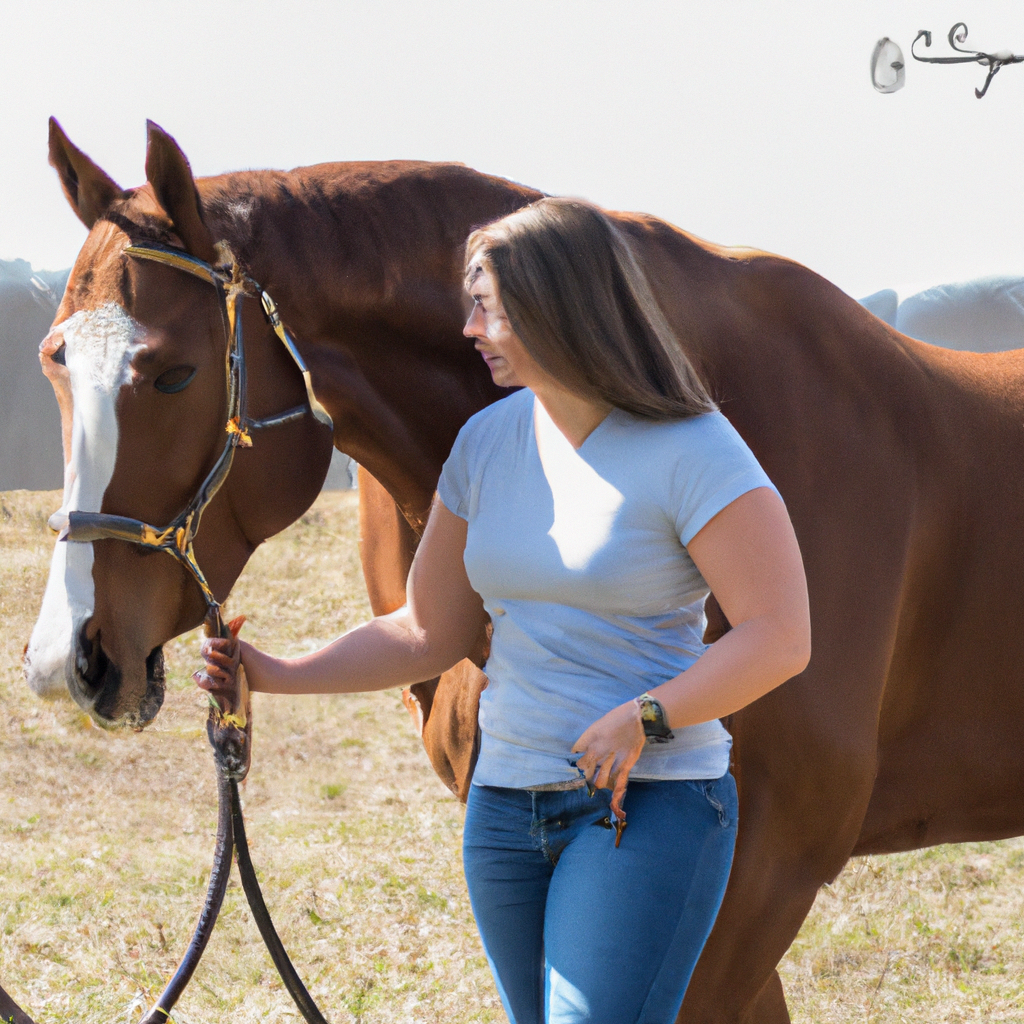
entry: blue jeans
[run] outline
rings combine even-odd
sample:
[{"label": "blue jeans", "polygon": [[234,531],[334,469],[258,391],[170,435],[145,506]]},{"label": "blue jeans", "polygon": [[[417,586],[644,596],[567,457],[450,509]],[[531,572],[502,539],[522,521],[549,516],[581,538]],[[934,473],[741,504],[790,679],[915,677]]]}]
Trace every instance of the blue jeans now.
[{"label": "blue jeans", "polygon": [[471,785],[464,830],[464,865],[472,907],[506,1012],[512,1024],[666,1024],[676,1020],[689,979],[717,915],[730,871],[737,826],[737,797],[734,779],[728,774],[717,780],[630,782],[624,803],[628,824],[616,849],[615,833],[600,825],[609,815],[610,790],[588,797],[586,788],[552,793]]}]

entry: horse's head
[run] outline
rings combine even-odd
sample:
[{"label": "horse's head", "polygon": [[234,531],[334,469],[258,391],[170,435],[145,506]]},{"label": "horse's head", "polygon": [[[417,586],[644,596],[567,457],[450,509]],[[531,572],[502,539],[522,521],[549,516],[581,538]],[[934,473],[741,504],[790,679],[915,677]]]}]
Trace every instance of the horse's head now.
[{"label": "horse's head", "polygon": [[[50,158],[73,210],[91,231],[72,271],[55,323],[40,348],[40,358],[61,407],[65,457],[63,505],[50,523],[65,534],[76,513],[105,513],[164,528],[185,511],[224,452],[229,411],[228,334],[220,285],[165,264],[126,254],[133,242],[175,249],[213,266],[224,256],[216,242],[230,241],[231,219],[205,209],[187,160],[172,138],[150,123],[145,186],[124,191],[69,141],[55,121],[50,122]],[[101,724],[145,725],[157,714],[163,699],[162,643],[202,622],[208,605],[197,582],[180,560],[122,539],[83,540],[72,528],[72,539],[57,540],[41,611],[25,655],[26,674],[31,688],[43,696],[67,692]],[[230,472],[202,515],[202,529],[195,541],[195,557],[217,601],[223,600],[255,547],[307,510],[322,484],[330,458],[330,432],[307,414],[253,433],[253,448],[237,447]],[[249,419],[269,417],[303,404],[307,394],[298,370],[265,321],[258,298],[241,304],[247,385],[243,385]]]}]

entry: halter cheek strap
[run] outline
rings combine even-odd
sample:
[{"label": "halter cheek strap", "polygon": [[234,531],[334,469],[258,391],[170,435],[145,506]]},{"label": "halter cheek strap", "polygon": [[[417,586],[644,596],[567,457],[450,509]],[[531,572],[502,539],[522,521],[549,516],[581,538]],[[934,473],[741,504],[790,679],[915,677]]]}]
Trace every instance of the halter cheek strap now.
[{"label": "halter cheek strap", "polygon": [[[314,395],[310,372],[283,324],[272,297],[241,270],[226,241],[216,245],[219,262],[214,266],[184,252],[149,243],[130,244],[124,251],[126,255],[168,265],[206,281],[217,289],[227,337],[225,364],[227,400],[226,442],[223,450],[189,505],[166,527],[158,528],[132,518],[92,512],[71,511],[58,539],[85,543],[105,539],[115,539],[166,552],[182,564],[198,584],[207,605],[207,620],[215,635],[221,635],[220,607],[195,557],[193,545],[203,513],[224,482],[230,470],[236,447],[252,447],[251,431],[295,421],[309,412],[321,424],[333,428],[331,417]],[[308,403],[260,420],[250,420],[246,413],[246,371],[240,305],[246,295],[259,295],[268,322],[298,367],[305,385]]]},{"label": "halter cheek strap", "polygon": [[[308,410],[317,421],[333,428],[333,422],[327,411],[315,396],[309,371],[293,340],[283,325],[276,304],[268,292],[242,272],[227,243],[222,241],[215,244],[220,261],[215,267],[187,253],[149,243],[140,243],[127,246],[124,252],[128,255],[161,263],[191,274],[223,290],[228,320],[229,356],[230,352],[230,340],[235,334],[235,315],[242,298],[249,294],[258,294],[267,320],[295,363],[303,378],[307,395],[308,407],[299,407],[302,415]],[[250,424],[254,428],[278,424],[280,417],[270,417]]]}]

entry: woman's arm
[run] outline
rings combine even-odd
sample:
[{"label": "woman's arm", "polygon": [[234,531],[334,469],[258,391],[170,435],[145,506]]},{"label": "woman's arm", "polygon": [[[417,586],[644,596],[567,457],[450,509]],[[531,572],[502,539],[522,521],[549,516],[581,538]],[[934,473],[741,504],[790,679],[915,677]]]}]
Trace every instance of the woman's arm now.
[{"label": "woman's arm", "polygon": [[407,608],[356,627],[318,652],[294,659],[276,659],[243,642],[242,659],[251,690],[281,693],[328,693],[376,690],[434,678],[472,652],[485,621],[482,600],[469,583],[463,560],[468,524],[446,508],[435,495],[429,520],[411,568],[407,584]]},{"label": "woman's arm", "polygon": [[[742,495],[711,519],[692,539],[687,549],[733,627],[686,671],[649,691],[664,707],[670,728],[681,728],[734,713],[806,668],[810,655],[810,623],[806,581],[799,549],[785,506],[776,493],[761,487]],[[614,783],[614,805],[620,809],[629,771],[643,750],[644,737],[637,707],[630,701],[605,715],[584,732],[573,748],[585,752],[578,763],[600,788]]]},{"label": "woman's arm", "polygon": [[805,669],[810,659],[810,618],[806,581],[801,555],[787,511],[776,493],[763,487],[741,496],[709,521],[688,544],[688,551],[733,627],[692,666],[678,677],[650,691],[664,706],[670,726],[681,727],[723,717],[742,708]]}]

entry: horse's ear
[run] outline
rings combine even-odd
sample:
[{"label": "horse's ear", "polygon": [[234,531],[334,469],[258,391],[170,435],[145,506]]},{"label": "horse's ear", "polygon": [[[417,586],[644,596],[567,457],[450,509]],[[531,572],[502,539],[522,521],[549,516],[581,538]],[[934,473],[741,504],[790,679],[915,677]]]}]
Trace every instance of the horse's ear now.
[{"label": "horse's ear", "polygon": [[181,239],[189,253],[209,263],[215,262],[214,240],[203,219],[201,203],[189,162],[175,140],[152,121],[147,121],[148,142],[147,146],[146,173],[157,199],[173,223],[175,232]]},{"label": "horse's ear", "polygon": [[72,144],[55,118],[51,117],[49,121],[49,162],[57,172],[65,195],[76,214],[86,227],[91,229],[98,218],[104,214],[111,203],[124,192],[108,175]]}]

